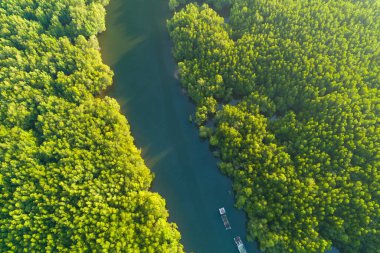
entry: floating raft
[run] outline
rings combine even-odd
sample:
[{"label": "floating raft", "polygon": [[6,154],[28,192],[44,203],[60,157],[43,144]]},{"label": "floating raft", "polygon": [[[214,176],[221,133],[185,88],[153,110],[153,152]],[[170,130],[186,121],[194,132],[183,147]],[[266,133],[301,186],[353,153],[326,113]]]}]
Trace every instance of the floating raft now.
[{"label": "floating raft", "polygon": [[234,240],[240,253],[247,253],[247,252],[243,243],[240,237],[241,236],[238,236],[234,238]]},{"label": "floating raft", "polygon": [[227,230],[231,229],[231,227],[227,217],[226,212],[224,207],[220,208],[219,207],[219,212],[221,216],[223,223],[226,229]]}]

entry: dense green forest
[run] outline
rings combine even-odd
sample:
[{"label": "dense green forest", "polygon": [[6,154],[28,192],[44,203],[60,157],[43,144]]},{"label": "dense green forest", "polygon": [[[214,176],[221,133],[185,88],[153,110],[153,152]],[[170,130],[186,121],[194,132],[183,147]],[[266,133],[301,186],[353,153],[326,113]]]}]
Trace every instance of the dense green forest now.
[{"label": "dense green forest", "polygon": [[167,221],[168,215],[164,200],[157,194],[149,191],[152,175],[142,160],[140,152],[134,145],[126,118],[119,113],[119,106],[113,98],[99,96],[112,82],[112,70],[102,63],[96,34],[105,30],[105,6],[109,0],[65,0],[47,1],[25,0],[1,0],[0,5],[0,177],[0,252],[184,252],[176,225]]},{"label": "dense green forest", "polygon": [[380,93],[379,89],[380,71],[380,2],[376,0],[337,0],[333,1],[317,0],[251,0],[209,1],[210,5],[200,5],[192,1],[171,0],[170,8],[176,10],[172,19],[168,21],[168,28],[174,44],[173,54],[178,63],[181,82],[196,105],[195,121],[200,127],[200,135],[208,139],[220,161],[221,170],[234,179],[233,187],[236,194],[236,206],[244,210],[248,217],[247,231],[249,239],[258,241],[261,250],[268,252],[323,252],[333,245],[342,252],[380,252]]}]

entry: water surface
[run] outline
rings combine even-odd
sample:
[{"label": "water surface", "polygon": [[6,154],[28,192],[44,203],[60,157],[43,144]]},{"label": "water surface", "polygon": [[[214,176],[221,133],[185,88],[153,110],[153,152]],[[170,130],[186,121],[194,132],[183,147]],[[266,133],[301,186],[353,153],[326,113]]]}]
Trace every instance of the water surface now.
[{"label": "water surface", "polygon": [[[136,144],[140,148],[147,164],[156,176],[151,189],[165,197],[171,220],[178,225],[186,252],[205,253],[231,253],[238,252],[233,240],[234,236],[241,235],[249,253],[257,252],[255,245],[245,240],[245,231],[246,219],[244,213],[235,209],[230,180],[221,174],[216,166],[216,160],[208,149],[208,144],[199,139],[196,127],[188,121],[188,116],[194,112],[194,107],[188,100],[174,76],[176,67],[171,54],[171,45],[166,28],[166,21],[171,15],[167,6],[168,0],[111,0],[107,16],[107,31],[99,37],[104,62],[111,66],[115,73],[114,84],[107,95],[117,99],[121,105],[122,111],[128,118]],[[226,207],[232,230],[225,230],[218,211],[221,206]]]},{"label": "water surface", "polygon": [[[208,149],[208,144],[199,139],[197,128],[189,122],[188,116],[194,113],[194,106],[183,93],[175,76],[176,65],[171,54],[171,45],[166,28],[166,21],[171,15],[167,6],[168,0],[112,0],[107,10],[107,31],[99,36],[103,58],[106,64],[110,65],[115,72],[114,83],[107,95],[117,99],[129,121],[136,144],[141,150],[146,163],[156,176],[151,189],[165,197],[170,216],[169,220],[177,224],[181,233],[186,252],[205,253],[238,253],[232,237],[241,236],[249,253],[259,252],[255,243],[248,243],[245,238],[246,217],[243,212],[235,209],[230,180],[221,174],[216,166],[217,161]],[[218,210],[223,205],[226,209],[233,230],[225,231]],[[329,253],[340,252],[334,248]]]}]

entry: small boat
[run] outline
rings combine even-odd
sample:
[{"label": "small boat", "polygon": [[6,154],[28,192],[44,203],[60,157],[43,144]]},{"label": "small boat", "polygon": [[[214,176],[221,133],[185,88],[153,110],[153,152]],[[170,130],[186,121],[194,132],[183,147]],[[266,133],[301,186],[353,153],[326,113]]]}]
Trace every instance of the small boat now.
[{"label": "small boat", "polygon": [[234,239],[235,242],[240,253],[247,253],[247,252],[243,243],[240,237],[241,236],[236,236]]},{"label": "small boat", "polygon": [[227,217],[226,212],[224,207],[220,208],[219,207],[219,212],[221,216],[223,223],[226,229],[227,230],[231,229],[231,227]]}]

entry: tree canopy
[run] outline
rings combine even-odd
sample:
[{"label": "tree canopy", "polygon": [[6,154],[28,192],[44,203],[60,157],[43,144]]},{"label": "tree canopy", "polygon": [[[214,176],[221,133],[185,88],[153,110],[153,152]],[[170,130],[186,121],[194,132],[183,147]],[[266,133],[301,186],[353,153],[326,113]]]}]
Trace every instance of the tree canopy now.
[{"label": "tree canopy", "polygon": [[[380,68],[380,2],[375,0],[361,1],[342,0],[338,1],[311,0],[307,1],[234,0],[230,1],[208,1],[212,5],[190,3],[177,11],[167,25],[174,44],[173,54],[178,63],[181,82],[196,105],[195,121],[200,127],[200,136],[208,138],[220,160],[220,169],[233,178],[233,185],[236,195],[236,206],[245,210],[248,216],[248,239],[257,240],[261,249],[266,252],[323,252],[333,245],[343,252],[379,252],[380,238],[380,119],[380,94],[379,90]],[[224,8],[220,15],[212,9]]]},{"label": "tree canopy", "polygon": [[140,151],[134,145],[127,120],[119,113],[120,107],[115,100],[109,97],[99,98],[99,94],[112,84],[112,70],[101,61],[96,34],[106,29],[104,20],[106,0],[56,1],[6,0],[0,2],[0,252],[184,252],[176,225],[167,221],[168,215],[163,197],[149,191],[152,175],[141,157]]}]

